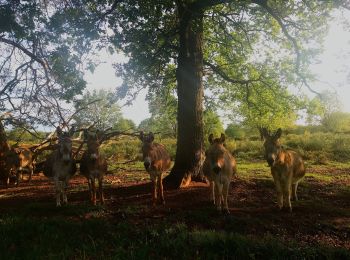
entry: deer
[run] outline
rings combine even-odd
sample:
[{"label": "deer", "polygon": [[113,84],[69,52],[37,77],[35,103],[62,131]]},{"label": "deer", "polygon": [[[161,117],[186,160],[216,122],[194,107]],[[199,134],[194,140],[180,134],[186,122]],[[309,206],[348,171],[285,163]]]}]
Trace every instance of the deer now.
[{"label": "deer", "polygon": [[218,211],[221,211],[226,214],[230,214],[227,200],[230,186],[231,179],[237,172],[237,167],[235,158],[231,154],[225,147],[225,134],[221,134],[220,138],[214,138],[214,134],[210,134],[208,138],[210,145],[209,149],[206,152],[206,156],[203,165],[203,173],[209,182],[210,197],[213,203],[216,207]]},{"label": "deer", "polygon": [[277,203],[280,210],[284,209],[284,208],[292,212],[291,197],[296,201],[298,200],[297,191],[298,185],[305,175],[305,166],[302,157],[294,151],[286,149],[280,144],[280,138],[282,134],[282,131],[280,127],[273,135],[265,128],[259,128],[261,137],[264,142],[265,155],[268,165],[271,169],[271,174],[272,174],[277,194]]},{"label": "deer", "polygon": [[99,151],[100,146],[103,139],[101,136],[99,131],[96,131],[96,133],[92,133],[85,129],[84,132],[84,140],[87,144],[87,150],[83,153],[80,164],[80,173],[86,177],[88,181],[89,190],[90,194],[90,199],[93,205],[96,205],[96,179],[98,180],[99,188],[99,200],[101,204],[104,204],[103,185],[103,180],[104,176],[107,172],[107,162],[103,155]]},{"label": "deer", "polygon": [[62,198],[62,204],[68,204],[67,195],[67,190],[70,178],[76,173],[76,163],[72,155],[72,142],[71,138],[74,132],[74,128],[71,128],[69,132],[63,132],[61,128],[57,126],[56,130],[58,141],[56,148],[48,157],[45,162],[43,168],[43,174],[54,181],[56,201],[56,206],[59,207],[61,206],[61,196]]},{"label": "deer", "polygon": [[142,148],[141,148],[145,170],[149,173],[151,181],[153,185],[152,198],[152,203],[154,207],[158,203],[164,205],[165,203],[163,187],[162,178],[163,173],[170,168],[171,164],[171,159],[169,154],[166,149],[162,144],[154,143],[154,135],[151,131],[149,134],[144,134],[141,130],[139,137],[142,142]]},{"label": "deer", "polygon": [[28,178],[28,182],[30,182],[33,174],[33,166],[34,162],[33,153],[29,148],[23,147],[19,147],[21,148],[15,148],[15,151],[18,156],[19,160],[19,166],[17,172],[17,180],[18,182],[20,178],[20,174],[21,176],[23,172],[27,172],[29,176]]},{"label": "deer", "polygon": [[8,144],[5,130],[0,118],[0,177],[5,183],[7,189],[9,185],[11,177],[15,177],[16,179],[16,185],[17,187],[19,183],[18,176],[18,169],[20,165],[20,162],[17,154],[13,147],[12,147]]}]

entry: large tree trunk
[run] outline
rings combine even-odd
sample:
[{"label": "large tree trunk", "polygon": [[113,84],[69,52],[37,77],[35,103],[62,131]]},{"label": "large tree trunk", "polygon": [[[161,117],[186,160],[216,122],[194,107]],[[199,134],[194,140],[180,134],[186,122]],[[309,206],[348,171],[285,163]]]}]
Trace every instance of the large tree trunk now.
[{"label": "large tree trunk", "polygon": [[200,167],[203,143],[203,123],[202,119],[203,107],[203,85],[202,81],[203,71],[203,12],[197,13],[183,6],[179,6],[180,38],[180,47],[178,59],[177,76],[178,112],[178,123],[177,146],[175,161],[174,167],[169,175],[164,180],[167,187],[177,188],[187,186],[190,182],[192,176],[198,173]]}]

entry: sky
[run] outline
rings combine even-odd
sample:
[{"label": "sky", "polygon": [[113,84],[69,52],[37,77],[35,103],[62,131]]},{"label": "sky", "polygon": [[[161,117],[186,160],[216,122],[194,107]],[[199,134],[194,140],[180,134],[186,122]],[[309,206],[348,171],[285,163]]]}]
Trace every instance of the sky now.
[{"label": "sky", "polygon": [[[325,90],[336,91],[339,97],[339,101],[342,105],[343,112],[350,112],[350,25],[346,28],[340,24],[342,19],[338,17],[344,17],[350,22],[350,11],[347,11],[342,14],[337,11],[334,15],[335,19],[330,25],[329,31],[324,43],[324,51],[319,58],[319,62],[311,66],[311,70],[316,76],[317,81],[313,82],[309,82],[311,87],[318,92]],[[114,69],[112,65],[116,60],[121,59],[121,56],[113,55],[108,54],[106,51],[102,51],[99,58],[102,62],[96,69],[93,74],[87,71],[85,78],[88,84],[88,90],[103,88],[106,89],[114,90],[123,83],[120,78],[116,77]],[[124,118],[130,119],[138,125],[143,120],[150,117],[146,100],[145,102],[146,91],[142,91],[138,96],[131,106],[124,106],[123,100],[119,104],[121,107]],[[305,88],[303,90],[311,99],[314,95]]]}]

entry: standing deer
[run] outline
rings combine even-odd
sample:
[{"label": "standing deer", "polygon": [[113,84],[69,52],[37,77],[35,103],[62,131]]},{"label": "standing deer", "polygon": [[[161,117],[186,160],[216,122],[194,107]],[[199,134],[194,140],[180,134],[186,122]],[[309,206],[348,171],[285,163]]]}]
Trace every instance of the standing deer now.
[{"label": "standing deer", "polygon": [[44,175],[52,179],[53,179],[55,188],[56,198],[56,206],[61,206],[61,197],[64,204],[68,203],[66,194],[69,181],[71,177],[75,174],[76,170],[76,163],[72,156],[72,142],[71,138],[74,132],[73,127],[68,133],[62,131],[60,127],[57,127],[56,131],[58,139],[57,149],[51,153],[47,159],[44,164],[43,171]]},{"label": "standing deer", "polygon": [[18,169],[20,165],[20,161],[14,149],[8,144],[5,129],[0,119],[0,178],[5,182],[6,188],[8,188],[10,181],[11,176],[16,177],[16,185],[17,187],[19,182],[18,177]]},{"label": "standing deer", "polygon": [[153,184],[153,191],[152,196],[153,206],[155,206],[157,202],[157,196],[159,202],[164,205],[165,203],[163,190],[162,177],[163,172],[169,169],[171,164],[170,156],[167,151],[163,145],[157,143],[153,143],[154,139],[154,135],[151,131],[149,134],[145,134],[141,130],[139,138],[142,142],[142,151],[145,170],[150,174],[150,178]]},{"label": "standing deer", "polygon": [[84,139],[87,143],[87,150],[83,153],[80,165],[80,173],[86,177],[88,181],[91,202],[96,206],[96,189],[95,180],[98,179],[99,189],[99,199],[101,204],[104,204],[103,187],[103,178],[107,171],[107,163],[103,155],[100,154],[99,148],[101,144],[102,139],[99,132],[93,133],[89,133],[88,130],[84,130]]},{"label": "standing deer", "polygon": [[291,194],[294,200],[298,200],[297,194],[297,190],[298,184],[305,175],[305,170],[304,163],[300,155],[293,151],[285,149],[282,147],[279,140],[283,131],[279,128],[275,134],[270,134],[266,128],[259,128],[261,136],[264,141],[265,157],[269,166],[271,169],[271,173],[273,177],[277,194],[277,201],[279,209],[288,208],[290,212],[292,211],[291,198]]},{"label": "standing deer", "polygon": [[17,172],[17,176],[18,182],[23,172],[27,172],[29,176],[28,178],[28,182],[30,182],[32,177],[33,171],[33,153],[30,149],[25,147],[20,147],[22,148],[15,148],[15,150],[18,156],[19,160],[19,167]]},{"label": "standing deer", "polygon": [[210,183],[210,195],[212,200],[220,212],[223,203],[223,212],[230,214],[229,210],[227,200],[231,179],[233,175],[237,172],[235,159],[225,147],[224,145],[225,139],[225,135],[222,133],[220,138],[213,138],[213,134],[210,134],[208,140],[210,144],[209,148],[206,152],[206,157],[203,166],[203,172],[206,177]]}]

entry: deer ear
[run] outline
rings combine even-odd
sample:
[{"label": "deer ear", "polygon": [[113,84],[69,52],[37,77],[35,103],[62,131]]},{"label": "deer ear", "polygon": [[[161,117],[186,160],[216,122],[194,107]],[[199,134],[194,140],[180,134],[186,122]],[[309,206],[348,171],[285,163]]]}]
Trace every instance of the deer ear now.
[{"label": "deer ear", "polygon": [[259,127],[260,137],[261,135],[261,140],[265,140],[269,135],[268,131],[267,129],[263,127]]},{"label": "deer ear", "polygon": [[258,128],[259,130],[261,140],[264,140],[265,139],[264,128],[260,127]]},{"label": "deer ear", "polygon": [[225,134],[221,133],[220,142],[223,143],[225,142],[225,137],[226,139]]},{"label": "deer ear", "polygon": [[59,125],[56,129],[56,132],[58,136],[62,135],[62,130]]},{"label": "deer ear", "polygon": [[275,138],[276,140],[280,138],[282,133],[282,129],[280,127],[275,134],[274,136],[274,140]]},{"label": "deer ear", "polygon": [[73,135],[75,132],[75,125],[72,125],[71,129],[69,131],[69,136],[73,136]]},{"label": "deer ear", "polygon": [[151,142],[155,141],[154,140],[154,136],[153,132],[151,132],[149,133],[150,141]]},{"label": "deer ear", "polygon": [[208,138],[209,143],[212,144],[213,144],[213,134],[211,133]]},{"label": "deer ear", "polygon": [[84,141],[86,141],[88,138],[88,129],[84,129],[83,132]]},{"label": "deer ear", "polygon": [[140,132],[139,138],[142,142],[144,138],[144,132],[142,131],[140,131]]}]

